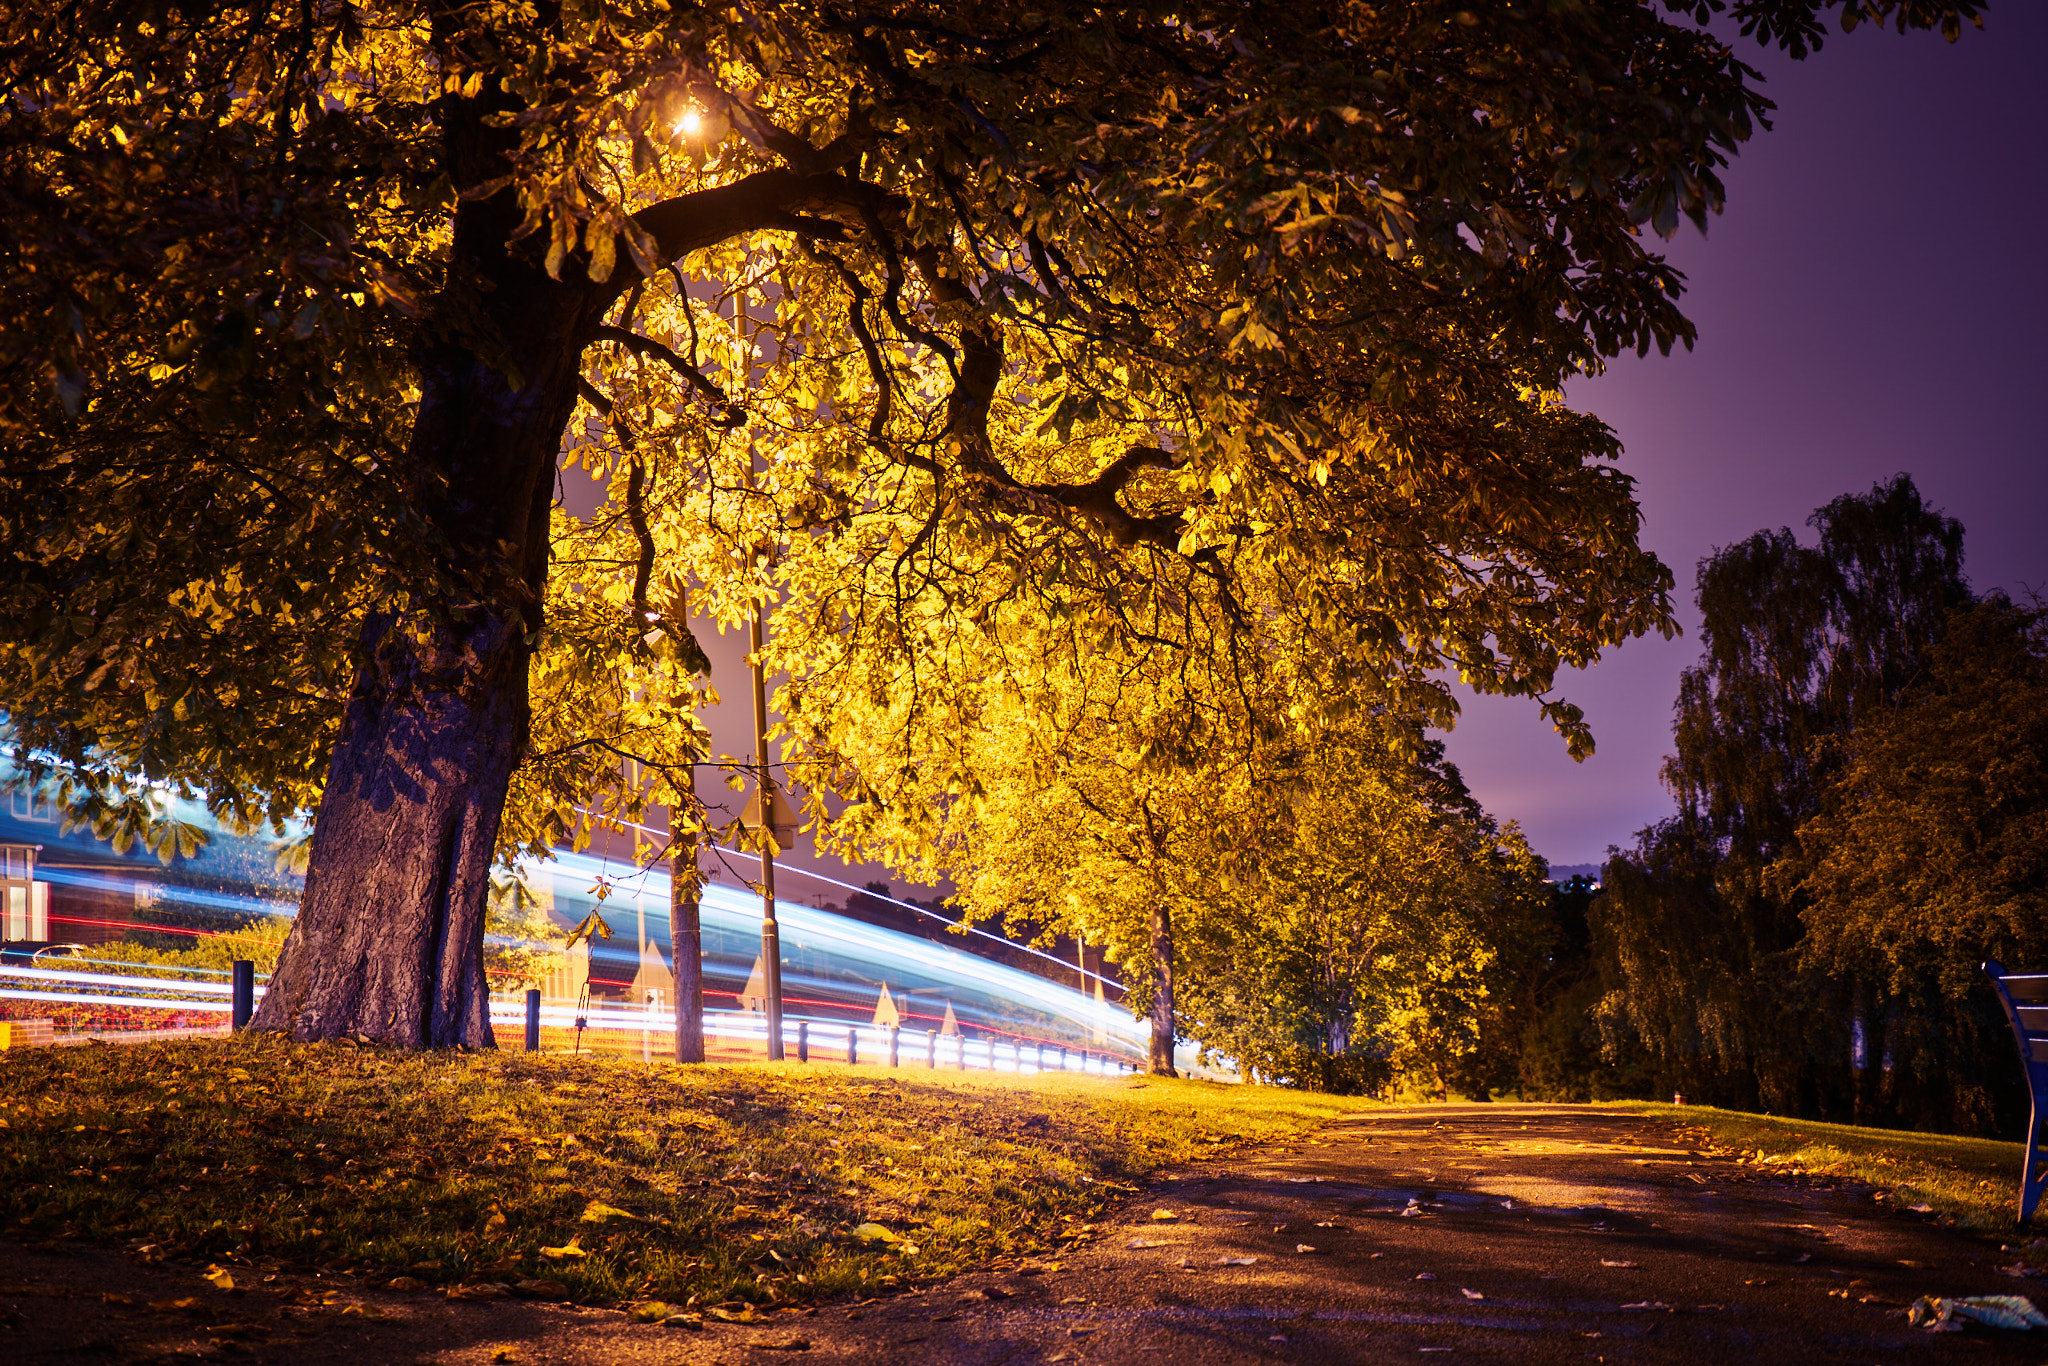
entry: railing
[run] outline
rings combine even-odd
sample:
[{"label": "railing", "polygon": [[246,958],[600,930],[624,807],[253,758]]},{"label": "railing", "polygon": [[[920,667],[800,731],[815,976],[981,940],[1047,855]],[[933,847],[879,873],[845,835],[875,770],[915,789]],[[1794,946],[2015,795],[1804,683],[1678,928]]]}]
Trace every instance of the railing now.
[{"label": "railing", "polygon": [[[216,970],[101,963],[89,966],[124,968],[114,971],[0,964],[0,1016],[53,1018],[56,1042],[94,1038],[141,1039],[226,1031],[233,1008],[233,984]],[[947,1034],[935,1029],[850,1025],[842,1019],[789,1016],[784,1021],[785,1054],[794,1059],[1033,1074],[1058,1073],[1109,1075],[1132,1071],[1132,1060],[1115,1052],[1021,1033]],[[558,1000],[543,1002],[540,1013],[542,1047],[616,1055],[638,1053],[649,1060],[670,1056],[673,1010],[606,1001],[577,1004]],[[710,1009],[702,1013],[708,1053],[729,1061],[766,1057],[766,1018],[756,1011]],[[510,1044],[526,1021],[524,1001],[502,995],[494,997],[490,1012],[494,1028]],[[259,979],[252,992],[252,1005],[265,991]]]}]

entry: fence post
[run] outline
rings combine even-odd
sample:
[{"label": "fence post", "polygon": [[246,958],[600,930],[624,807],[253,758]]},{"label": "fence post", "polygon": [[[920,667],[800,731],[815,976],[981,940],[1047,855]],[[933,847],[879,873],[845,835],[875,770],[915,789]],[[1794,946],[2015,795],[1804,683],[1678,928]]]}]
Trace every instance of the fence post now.
[{"label": "fence post", "polygon": [[799,1021],[797,1039],[797,1060],[801,1063],[808,1063],[808,1021]]},{"label": "fence post", "polygon": [[541,1011],[542,991],[530,988],[525,991],[525,1052],[539,1052],[541,1048]]},{"label": "fence post", "polygon": [[254,964],[252,960],[232,960],[231,1013],[231,1027],[236,1030],[245,1029],[253,1015]]},{"label": "fence post", "polygon": [[957,1066],[960,1071],[968,1071],[967,1052],[967,1037],[964,1032],[956,1035],[957,1047]]},{"label": "fence post", "polygon": [[928,1069],[934,1069],[936,1065],[936,1046],[937,1036],[936,1031],[928,1030],[924,1031],[926,1040],[925,1065]]},{"label": "fence post", "polygon": [[846,1061],[849,1066],[858,1064],[858,1043],[857,1030],[850,1027],[847,1032],[846,1055]]},{"label": "fence post", "polygon": [[900,1026],[890,1025],[888,1032],[888,1066],[896,1069],[900,1064]]}]

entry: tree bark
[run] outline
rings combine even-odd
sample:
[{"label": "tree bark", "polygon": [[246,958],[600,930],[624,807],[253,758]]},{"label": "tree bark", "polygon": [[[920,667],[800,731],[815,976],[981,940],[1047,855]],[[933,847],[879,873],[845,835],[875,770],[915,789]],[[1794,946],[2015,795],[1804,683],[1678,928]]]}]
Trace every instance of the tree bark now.
[{"label": "tree bark", "polygon": [[694,837],[674,841],[670,858],[671,896],[670,945],[675,991],[675,1060],[679,1063],[701,1063],[706,1060],[702,999],[701,888],[696,873],[697,844]]},{"label": "tree bark", "polygon": [[1174,965],[1170,909],[1162,897],[1152,901],[1150,916],[1150,932],[1153,966],[1153,993],[1150,1021],[1149,1072],[1155,1075],[1177,1077],[1174,1059]]}]

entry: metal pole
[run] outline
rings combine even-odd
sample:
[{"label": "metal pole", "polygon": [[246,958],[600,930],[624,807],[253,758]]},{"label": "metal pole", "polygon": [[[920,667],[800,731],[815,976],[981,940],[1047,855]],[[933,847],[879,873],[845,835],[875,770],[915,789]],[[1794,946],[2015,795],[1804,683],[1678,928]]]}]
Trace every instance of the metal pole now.
[{"label": "metal pole", "polygon": [[798,1025],[797,1040],[797,1058],[800,1063],[808,1063],[808,1021],[800,1021]]},{"label": "metal pole", "polygon": [[541,1048],[541,1010],[542,992],[534,987],[525,991],[525,1052],[539,1052]]},{"label": "metal pole", "polygon": [[926,1040],[925,1065],[928,1069],[935,1069],[936,1063],[937,1032],[929,1029],[925,1031]]},{"label": "metal pole", "polygon": [[888,1066],[896,1069],[900,1064],[900,1026],[890,1025],[888,1031]]},{"label": "metal pole", "polygon": [[254,964],[252,960],[232,960],[231,1008],[231,1027],[239,1031],[247,1026],[253,1013]]},{"label": "metal pole", "polygon": [[846,1061],[848,1065],[858,1065],[858,1041],[856,1029],[849,1028],[847,1033],[846,1052]]},{"label": "metal pole", "polygon": [[763,914],[761,934],[767,1021],[767,1057],[773,1061],[783,1060],[781,971],[774,874],[774,853],[771,832],[774,824],[773,788],[767,745],[768,724],[763,654],[766,610],[764,599],[756,601],[750,634],[753,657],[753,700],[758,769],[756,778],[760,820],[759,839]]}]

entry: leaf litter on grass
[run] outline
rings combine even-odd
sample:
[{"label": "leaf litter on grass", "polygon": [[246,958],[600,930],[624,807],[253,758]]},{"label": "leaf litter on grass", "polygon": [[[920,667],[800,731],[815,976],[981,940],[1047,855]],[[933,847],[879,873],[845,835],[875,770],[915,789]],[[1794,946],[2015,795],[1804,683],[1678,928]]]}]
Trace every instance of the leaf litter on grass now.
[{"label": "leaf litter on grass", "polygon": [[[239,1279],[245,1267],[347,1270],[429,1286],[550,1281],[581,1302],[782,1303],[883,1290],[972,1266],[1021,1262],[1097,1236],[1093,1220],[1153,1169],[1236,1145],[1293,1134],[1370,1105],[1323,1096],[1161,1081],[1136,1089],[1085,1079],[957,1078],[765,1066],[649,1067],[612,1059],[493,1053],[414,1053],[246,1036],[114,1048],[0,1053],[0,1112],[10,1127],[0,1151],[0,1214],[28,1233],[123,1245],[145,1260],[191,1259]],[[859,1235],[870,1226],[888,1230],[894,1242]]]}]

